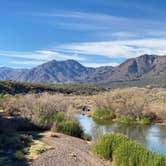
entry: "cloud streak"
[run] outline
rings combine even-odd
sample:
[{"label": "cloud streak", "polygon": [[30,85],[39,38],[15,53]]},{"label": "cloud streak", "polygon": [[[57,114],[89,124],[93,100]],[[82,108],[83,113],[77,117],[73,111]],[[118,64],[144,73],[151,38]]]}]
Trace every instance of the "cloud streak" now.
[{"label": "cloud streak", "polygon": [[[135,39],[127,40],[123,40],[105,41],[87,42],[71,43],[67,44],[57,45],[51,49],[43,50],[38,50],[30,53],[28,52],[20,52],[0,51],[0,55],[9,57],[18,58],[27,58],[23,60],[17,60],[11,61],[12,64],[35,65],[37,65],[54,59],[58,60],[62,60],[73,59],[78,61],[87,66],[94,67],[105,66],[112,65],[110,66],[115,66],[119,64],[118,58],[122,58],[123,59],[132,58],[145,54],[147,54],[166,55],[166,38],[161,39],[151,38],[146,38],[148,39],[144,39],[134,40]],[[106,57],[108,58],[108,62],[101,61],[103,62],[99,63],[95,63],[93,59],[93,57],[101,57],[105,58]]]},{"label": "cloud streak", "polygon": [[48,22],[48,17],[49,19],[49,23],[52,22],[51,25],[53,25],[57,28],[67,29],[71,30],[71,29],[79,31],[89,30],[98,31],[102,31],[107,30],[110,34],[110,32],[114,32],[129,31],[128,33],[134,31],[132,32],[139,31],[145,31],[148,29],[154,30],[157,28],[163,30],[161,31],[165,31],[166,25],[166,23],[159,20],[142,19],[127,17],[117,16],[110,14],[96,13],[92,13],[73,11],[57,11],[53,13],[25,13],[34,17],[40,18],[46,22]]},{"label": "cloud streak", "polygon": [[107,57],[112,58],[120,58],[118,57],[126,58],[130,58],[139,56],[143,54],[149,54],[166,55],[166,39],[142,39],[138,40],[117,40],[113,41],[93,42],[75,43],[69,44],[56,46],[55,49],[60,49],[66,53],[70,53],[74,52],[78,54],[91,55],[98,55]]},{"label": "cloud streak", "polygon": [[71,54],[67,54],[69,55],[60,52],[49,50],[36,50],[38,51],[30,52],[24,52],[8,51],[0,51],[0,56],[4,56],[8,57],[19,58],[31,59],[39,61],[47,61],[55,59],[58,60],[72,59],[79,60],[85,60],[85,58],[82,58],[75,54],[76,53]]}]

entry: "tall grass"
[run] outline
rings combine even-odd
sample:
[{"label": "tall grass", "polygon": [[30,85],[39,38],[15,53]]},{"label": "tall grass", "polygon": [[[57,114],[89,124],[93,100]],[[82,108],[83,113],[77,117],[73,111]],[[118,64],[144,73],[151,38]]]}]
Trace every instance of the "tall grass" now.
[{"label": "tall grass", "polygon": [[93,153],[102,158],[113,160],[115,166],[165,166],[166,164],[166,157],[163,156],[159,154],[148,151],[145,147],[140,144],[136,143],[132,141],[127,137],[123,135],[119,134],[107,134],[99,136],[99,137],[96,142],[92,147],[92,149]]},{"label": "tall grass", "polygon": [[74,121],[63,121],[59,123],[53,124],[56,126],[52,128],[53,132],[54,130],[54,128],[59,132],[61,132],[68,135],[74,136],[80,138],[82,138],[83,132],[82,128],[81,127],[77,121],[73,120]]},{"label": "tall grass", "polygon": [[92,147],[92,149],[93,153],[102,158],[108,159],[112,160],[113,158],[113,154],[119,145],[120,143],[129,141],[129,138],[125,136],[123,136],[119,134],[103,134],[105,135],[100,135],[98,138],[96,142]]},{"label": "tall grass", "polygon": [[[78,122],[78,121],[73,118],[73,117],[61,112],[59,112],[57,113],[52,116],[48,118],[52,123],[52,131],[61,132],[68,135],[74,136],[80,138],[82,138],[83,134],[83,130],[79,123]],[[46,117],[45,119],[47,119]]]},{"label": "tall grass", "polygon": [[165,166],[166,164],[166,158],[163,156],[159,154],[153,153],[144,148],[142,145],[135,143],[131,141],[126,141],[128,142],[123,143],[122,142],[116,150],[114,154],[114,160],[115,166],[146,166]]},{"label": "tall grass", "polygon": [[97,120],[111,120],[115,118],[116,117],[115,113],[111,110],[105,109],[98,109],[92,113],[92,117]]},{"label": "tall grass", "polygon": [[92,111],[94,112],[90,114],[95,121],[99,123],[102,122],[115,122],[129,124],[137,123],[140,124],[149,124],[153,121],[152,120],[151,118],[147,116],[142,116],[144,115],[137,117],[129,115],[123,115],[117,114],[111,110],[103,109],[98,109],[94,111]]}]

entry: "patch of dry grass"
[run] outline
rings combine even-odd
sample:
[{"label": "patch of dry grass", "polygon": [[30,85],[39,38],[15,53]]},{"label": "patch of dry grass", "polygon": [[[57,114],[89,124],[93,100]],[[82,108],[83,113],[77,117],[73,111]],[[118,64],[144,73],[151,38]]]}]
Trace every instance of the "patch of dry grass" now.
[{"label": "patch of dry grass", "polygon": [[0,113],[3,113],[5,111],[2,109],[0,109]]},{"label": "patch of dry grass", "polygon": [[155,118],[155,114],[159,119],[166,120],[166,89],[155,88],[153,89],[143,88],[139,88],[133,87],[135,88],[116,89],[110,92],[99,94],[95,96],[94,95],[95,109],[109,109],[113,110],[116,114],[125,115],[129,115],[137,117],[138,116],[143,115],[154,116],[151,118]]},{"label": "patch of dry grass", "polygon": [[149,88],[140,88],[134,87],[132,88],[116,89],[110,92],[98,93],[97,95],[89,96],[80,96],[56,94],[50,94],[46,93],[38,94],[31,94],[15,96],[16,97],[10,96],[4,100],[2,104],[2,109],[3,109],[10,114],[19,115],[26,118],[31,119],[36,122],[40,119],[37,118],[40,116],[51,115],[57,112],[65,112],[69,114],[77,112],[81,110],[82,106],[90,106],[91,110],[102,109],[110,109],[117,114],[136,116],[148,114],[146,115],[154,117],[157,116],[159,119],[166,120],[166,89],[156,88],[151,89]]},{"label": "patch of dry grass", "polygon": [[1,105],[1,106],[5,111],[7,113],[12,116],[21,116],[22,118],[31,119],[32,121],[36,121],[39,119],[37,119],[40,115],[44,116],[47,115],[51,115],[57,112],[67,112],[70,107],[71,110],[72,103],[67,97],[61,94],[56,94],[52,95],[47,93],[42,93],[44,94],[31,94],[15,96],[10,96],[5,99]]},{"label": "patch of dry grass", "polygon": [[28,152],[26,156],[24,157],[28,160],[33,160],[38,158],[40,154],[49,150],[53,148],[52,147],[38,140],[34,140],[30,147],[28,148]]}]

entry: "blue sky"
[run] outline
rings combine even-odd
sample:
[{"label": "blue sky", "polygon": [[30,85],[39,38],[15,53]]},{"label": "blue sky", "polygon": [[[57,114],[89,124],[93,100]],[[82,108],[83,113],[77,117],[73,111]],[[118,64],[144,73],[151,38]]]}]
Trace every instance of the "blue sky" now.
[{"label": "blue sky", "polygon": [[53,59],[59,60],[74,59],[85,65],[94,67],[106,65],[111,65],[115,66],[124,61],[125,59],[135,57],[146,53],[151,54],[166,55],[166,0],[110,0],[30,0],[0,0],[0,66],[5,66],[17,68],[30,68]]}]

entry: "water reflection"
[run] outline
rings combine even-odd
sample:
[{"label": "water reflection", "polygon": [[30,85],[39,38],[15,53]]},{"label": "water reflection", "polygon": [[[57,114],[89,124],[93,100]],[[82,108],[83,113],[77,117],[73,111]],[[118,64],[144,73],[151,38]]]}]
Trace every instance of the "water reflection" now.
[{"label": "water reflection", "polygon": [[87,117],[82,115],[77,115],[76,117],[79,121],[85,132],[91,135],[93,139],[96,139],[99,134],[110,133],[114,132],[119,133],[125,134],[126,135],[132,139],[138,142],[143,144],[149,149],[153,151],[159,152],[165,154],[166,154],[166,126],[148,125],[130,125],[114,123],[104,124],[96,122],[93,121],[92,118]]}]

